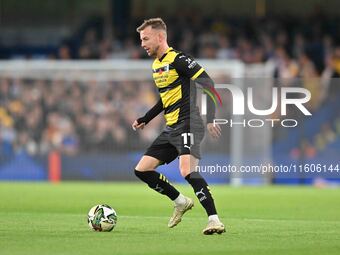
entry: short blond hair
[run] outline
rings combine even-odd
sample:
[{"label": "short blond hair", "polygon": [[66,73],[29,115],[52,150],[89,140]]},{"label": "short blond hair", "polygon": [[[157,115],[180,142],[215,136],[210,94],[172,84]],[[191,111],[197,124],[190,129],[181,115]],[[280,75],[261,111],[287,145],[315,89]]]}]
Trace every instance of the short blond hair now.
[{"label": "short blond hair", "polygon": [[160,18],[149,18],[151,19],[144,20],[143,24],[139,26],[136,30],[139,33],[147,27],[150,26],[154,29],[163,30],[166,32],[167,28],[165,22]]}]

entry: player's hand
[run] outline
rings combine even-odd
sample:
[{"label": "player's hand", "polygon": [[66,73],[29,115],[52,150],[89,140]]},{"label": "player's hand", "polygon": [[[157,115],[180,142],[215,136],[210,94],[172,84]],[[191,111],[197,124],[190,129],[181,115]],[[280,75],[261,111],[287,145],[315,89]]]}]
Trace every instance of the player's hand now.
[{"label": "player's hand", "polygon": [[139,124],[137,120],[135,120],[132,125],[133,130],[136,131],[138,129],[144,129],[145,125],[145,123],[143,122]]},{"label": "player's hand", "polygon": [[209,133],[212,137],[216,139],[220,137],[221,135],[221,129],[219,125],[218,124],[208,123],[207,125],[207,129]]}]

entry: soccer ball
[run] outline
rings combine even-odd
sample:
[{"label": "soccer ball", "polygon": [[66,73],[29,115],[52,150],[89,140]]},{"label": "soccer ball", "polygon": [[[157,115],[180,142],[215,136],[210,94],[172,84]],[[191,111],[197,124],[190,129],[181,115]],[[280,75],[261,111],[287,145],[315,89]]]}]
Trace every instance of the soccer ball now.
[{"label": "soccer ball", "polygon": [[114,209],[109,206],[105,204],[101,204],[103,205],[97,205],[91,208],[88,214],[88,224],[90,228],[96,231],[100,231],[107,232],[112,231],[116,225],[117,221],[117,215]]}]

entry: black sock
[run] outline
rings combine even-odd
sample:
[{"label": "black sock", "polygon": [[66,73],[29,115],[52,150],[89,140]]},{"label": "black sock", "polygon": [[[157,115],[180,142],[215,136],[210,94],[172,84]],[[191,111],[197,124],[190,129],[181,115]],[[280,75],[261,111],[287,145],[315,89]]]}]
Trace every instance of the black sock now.
[{"label": "black sock", "polygon": [[135,175],[140,179],[146,183],[149,187],[162,194],[168,196],[171,200],[175,200],[179,195],[179,191],[171,185],[167,179],[164,175],[152,170],[153,171],[139,171],[135,170]]},{"label": "black sock", "polygon": [[217,214],[217,213],[212,195],[211,196],[210,190],[207,183],[201,175],[197,172],[193,172],[188,175],[185,178],[191,186],[192,186],[197,197],[204,208],[205,209],[208,216],[212,215]]}]

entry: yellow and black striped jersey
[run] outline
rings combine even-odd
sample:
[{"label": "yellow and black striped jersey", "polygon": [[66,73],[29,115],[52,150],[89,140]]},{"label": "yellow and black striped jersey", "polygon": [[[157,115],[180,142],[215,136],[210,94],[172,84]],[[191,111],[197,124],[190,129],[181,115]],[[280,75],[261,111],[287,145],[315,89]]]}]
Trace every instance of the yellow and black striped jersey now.
[{"label": "yellow and black striped jersey", "polygon": [[190,80],[194,80],[204,72],[204,69],[191,57],[170,47],[159,60],[157,57],[152,64],[154,82],[158,89],[162,103],[167,126],[172,126],[186,119],[190,119],[190,114],[199,115],[199,111],[195,104],[192,103],[196,101],[196,90],[190,87]]}]

